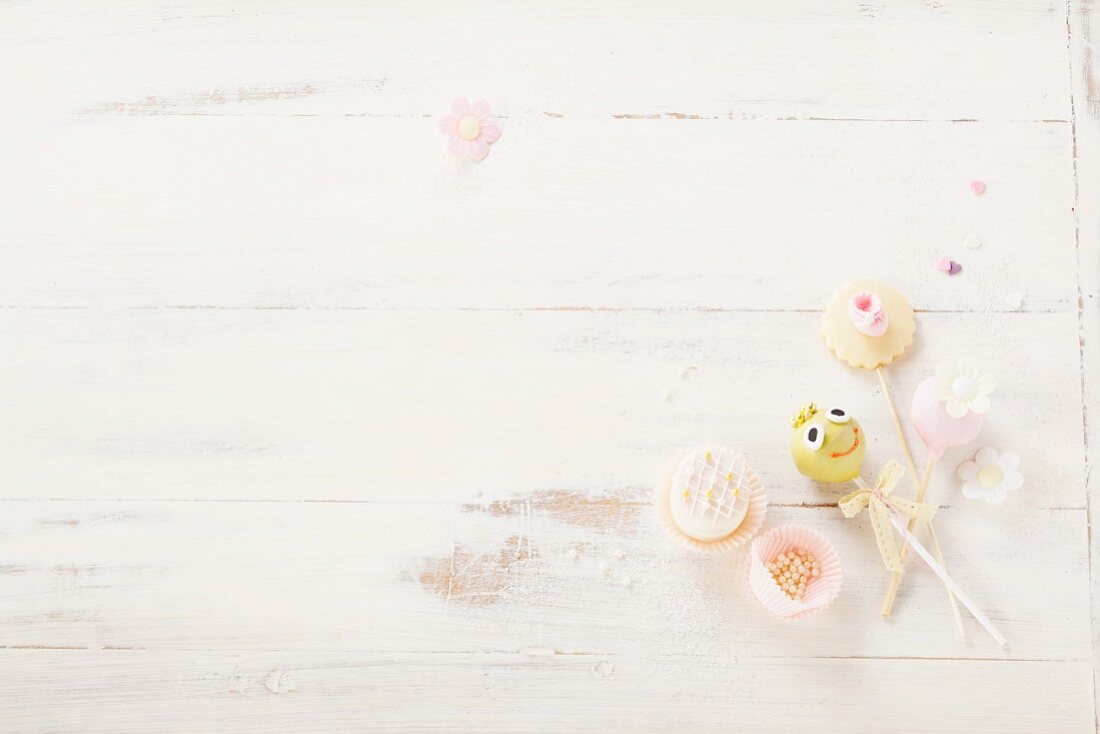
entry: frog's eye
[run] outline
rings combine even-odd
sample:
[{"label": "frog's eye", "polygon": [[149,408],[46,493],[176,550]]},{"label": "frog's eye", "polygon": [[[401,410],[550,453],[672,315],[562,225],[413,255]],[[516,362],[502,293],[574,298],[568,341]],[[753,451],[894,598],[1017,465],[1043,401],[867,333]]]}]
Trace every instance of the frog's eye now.
[{"label": "frog's eye", "polygon": [[827,416],[828,420],[834,423],[839,424],[847,423],[850,419],[848,412],[840,408],[832,408],[827,411]]},{"label": "frog's eye", "polygon": [[813,451],[817,451],[821,449],[823,445],[825,436],[823,427],[816,425],[810,425],[804,433],[803,440],[805,446]]}]

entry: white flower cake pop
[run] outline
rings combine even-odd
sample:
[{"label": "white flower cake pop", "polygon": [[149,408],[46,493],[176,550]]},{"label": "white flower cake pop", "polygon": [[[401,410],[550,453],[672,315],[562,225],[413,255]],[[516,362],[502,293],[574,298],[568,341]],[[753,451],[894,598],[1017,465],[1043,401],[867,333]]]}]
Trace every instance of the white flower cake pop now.
[{"label": "white flower cake pop", "polygon": [[970,443],[979,435],[984,422],[984,415],[990,407],[989,393],[993,391],[996,383],[993,377],[977,368],[973,360],[965,359],[957,363],[941,362],[938,366],[936,375],[923,381],[914,393],[911,412],[912,421],[929,451],[929,458],[933,461],[939,460],[948,449]]}]

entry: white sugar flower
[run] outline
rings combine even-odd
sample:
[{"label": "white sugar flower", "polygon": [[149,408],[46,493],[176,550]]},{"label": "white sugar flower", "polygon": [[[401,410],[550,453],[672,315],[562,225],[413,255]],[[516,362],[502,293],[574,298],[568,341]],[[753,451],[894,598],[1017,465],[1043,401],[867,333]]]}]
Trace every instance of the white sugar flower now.
[{"label": "white sugar flower", "polygon": [[933,396],[937,401],[945,403],[946,413],[955,418],[962,418],[969,412],[984,414],[989,410],[990,404],[989,394],[996,388],[996,381],[991,375],[978,369],[973,360],[965,358],[956,363],[942,362],[937,366],[936,382],[933,388]]},{"label": "white sugar flower", "polygon": [[1005,499],[1007,492],[1019,489],[1023,483],[1023,476],[1017,471],[1019,464],[1019,457],[1014,453],[1007,452],[999,454],[997,450],[991,447],[984,447],[977,452],[973,461],[964,462],[957,469],[958,476],[964,480],[963,493],[967,498],[974,499],[983,498],[991,504],[1000,503]]}]

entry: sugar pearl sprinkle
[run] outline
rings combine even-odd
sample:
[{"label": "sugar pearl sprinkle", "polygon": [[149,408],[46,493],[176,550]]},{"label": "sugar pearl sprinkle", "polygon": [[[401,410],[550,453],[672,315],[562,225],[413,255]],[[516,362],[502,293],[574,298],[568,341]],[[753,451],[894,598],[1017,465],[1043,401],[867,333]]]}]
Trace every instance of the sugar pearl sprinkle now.
[{"label": "sugar pearl sprinkle", "polygon": [[792,600],[801,601],[807,584],[820,575],[819,566],[815,557],[802,548],[793,548],[779,554],[772,562],[765,564],[773,579],[784,593]]}]

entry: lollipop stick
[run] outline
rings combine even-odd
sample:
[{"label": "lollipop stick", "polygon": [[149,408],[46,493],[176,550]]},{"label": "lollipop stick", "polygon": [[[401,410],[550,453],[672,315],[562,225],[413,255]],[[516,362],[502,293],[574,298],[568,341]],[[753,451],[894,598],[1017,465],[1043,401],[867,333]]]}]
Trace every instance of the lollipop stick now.
[{"label": "lollipop stick", "polygon": [[[958,633],[962,637],[966,637],[966,632],[956,600],[949,587],[945,583],[945,588],[953,613]],[[946,568],[943,555],[933,523],[929,522],[927,525],[934,555],[939,563]]]},{"label": "lollipop stick", "polygon": [[[884,617],[890,615],[900,584],[902,572],[893,572],[881,612]],[[925,469],[916,492],[915,501],[922,502],[925,495],[928,483],[935,464],[935,460],[929,459],[926,464]],[[900,555],[903,562],[907,558],[907,546],[901,549]],[[916,520],[910,520],[907,530],[912,531]]]},{"label": "lollipop stick", "polygon": [[976,605],[947,573],[945,569],[934,559],[928,551],[908,530],[896,512],[890,512],[890,518],[895,527],[925,562],[941,579],[948,588],[967,608],[999,645],[1004,646],[1007,640],[991,621]]},{"label": "lollipop stick", "polygon": [[[918,475],[909,445],[883,369],[880,365],[876,370],[883,393],[886,399],[908,468],[913,481],[917,482]],[[892,573],[889,589],[882,608],[882,616],[889,616],[901,581],[901,572]],[[949,587],[945,586],[950,604],[960,636],[966,636],[957,603]],[[926,466],[926,470],[917,487],[915,501],[923,502],[933,463],[931,459]],[[945,565],[940,546],[931,521],[928,525],[933,548],[941,565]],[[905,560],[908,550],[906,546],[901,549],[901,560]],[[908,528],[911,532],[916,520],[910,520]]]},{"label": "lollipop stick", "polygon": [[903,453],[907,463],[907,467],[915,480],[917,476],[915,465],[909,445],[903,429],[902,424],[893,399],[892,392],[886,380],[884,372],[881,366],[875,369],[876,371],[891,414],[896,432],[899,438]]},{"label": "lollipop stick", "polygon": [[[891,576],[890,585],[881,612],[883,616],[889,616],[899,588],[902,575],[900,572],[894,572]],[[917,490],[916,497],[917,502],[923,501],[935,462],[930,459],[926,464],[925,470]],[[945,586],[952,609],[958,631],[961,636],[965,636],[965,630],[963,626],[957,603],[950,587],[946,583]],[[933,548],[936,558],[940,565],[945,567],[943,556],[934,527],[933,522],[927,523]],[[903,562],[907,556],[908,546],[903,546],[899,554]],[[915,524],[915,520],[910,519],[907,530],[911,532]]]},{"label": "lollipop stick", "polygon": [[[944,568],[908,529],[902,515],[887,497],[877,493],[878,498],[883,501],[887,508],[887,514],[891,523],[904,540],[905,544],[902,549],[902,554],[909,545],[940,579],[951,593],[953,593],[1001,646],[1006,645],[1006,639],[991,621],[963,591]],[[860,488],[876,492],[860,476],[853,480]]]}]

